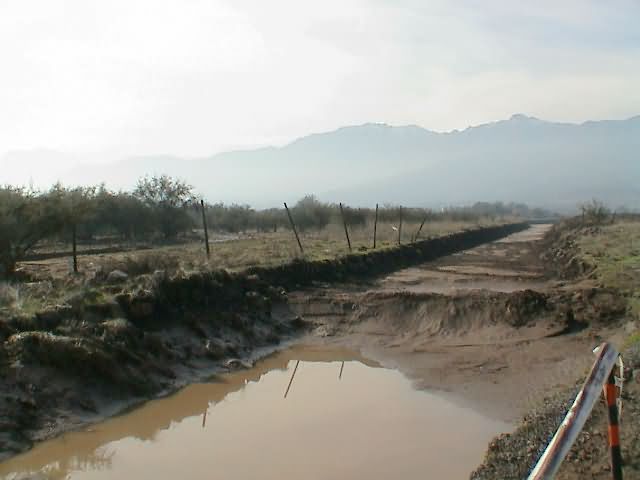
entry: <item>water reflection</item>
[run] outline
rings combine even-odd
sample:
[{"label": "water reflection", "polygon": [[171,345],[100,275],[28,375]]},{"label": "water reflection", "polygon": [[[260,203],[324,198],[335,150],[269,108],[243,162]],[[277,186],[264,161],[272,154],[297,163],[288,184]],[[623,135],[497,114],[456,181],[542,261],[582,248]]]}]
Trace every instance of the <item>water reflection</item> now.
[{"label": "water reflection", "polygon": [[103,423],[86,432],[72,433],[40,445],[30,452],[0,465],[0,476],[40,472],[53,479],[95,480],[128,478],[143,479],[237,479],[260,478],[264,480],[288,478],[322,479],[365,478],[369,480],[395,478],[421,478],[439,475],[445,478],[465,478],[482,457],[488,440],[496,433],[508,430],[509,426],[455,406],[443,399],[424,392],[417,392],[399,372],[382,368],[351,351],[296,348],[269,357],[252,369],[219,377],[210,383],[193,385],[166,399],[150,402],[141,408]]}]

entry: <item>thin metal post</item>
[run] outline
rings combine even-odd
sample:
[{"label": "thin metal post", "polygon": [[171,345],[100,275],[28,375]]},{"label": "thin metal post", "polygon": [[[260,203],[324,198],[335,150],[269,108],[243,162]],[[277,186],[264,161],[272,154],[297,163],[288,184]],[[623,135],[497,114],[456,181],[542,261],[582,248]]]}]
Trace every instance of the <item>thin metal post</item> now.
[{"label": "thin metal post", "polygon": [[74,273],[78,273],[77,251],[77,246],[76,231],[77,229],[75,221],[72,225],[72,245],[73,267],[73,271]]},{"label": "thin metal post", "polygon": [[607,343],[602,343],[599,348],[598,356],[586,380],[559,428],[530,474],[527,480],[546,480],[554,478],[562,463],[583,427],[600,395],[601,390],[607,381],[619,355],[613,346]]},{"label": "thin metal post", "polygon": [[402,223],[402,206],[400,206],[399,209],[399,218],[398,237],[398,245],[401,245],[401,241]]},{"label": "thin metal post", "polygon": [[202,219],[204,231],[205,240],[205,244],[207,259],[211,258],[210,257],[210,249],[209,242],[208,231],[205,212],[205,207],[203,199],[201,199],[201,205]]},{"label": "thin metal post", "polygon": [[293,219],[287,205],[284,201],[284,206],[286,210],[288,217],[297,241],[301,254],[304,255],[304,251]]},{"label": "thin metal post", "polygon": [[376,246],[377,229],[378,215],[378,204],[376,204],[375,216],[374,225],[373,243],[373,247],[375,250]]},{"label": "thin metal post", "polygon": [[349,236],[348,231],[346,220],[343,209],[343,207],[342,203],[339,203],[339,206],[343,223],[345,233],[348,245],[349,250],[351,253],[352,249],[351,244]]},{"label": "thin metal post", "polygon": [[426,221],[427,217],[427,215],[425,215],[415,235],[413,241],[416,242]]},{"label": "thin metal post", "polygon": [[342,361],[341,364],[340,372],[339,373],[339,378],[338,376],[339,380],[340,380],[342,376],[344,365],[344,361]]}]

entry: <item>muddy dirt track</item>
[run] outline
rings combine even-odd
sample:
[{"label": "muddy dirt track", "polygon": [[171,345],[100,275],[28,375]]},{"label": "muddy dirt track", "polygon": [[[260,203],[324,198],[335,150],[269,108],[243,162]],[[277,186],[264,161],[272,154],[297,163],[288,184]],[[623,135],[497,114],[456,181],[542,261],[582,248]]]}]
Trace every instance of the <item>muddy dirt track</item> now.
[{"label": "muddy dirt track", "polygon": [[567,307],[566,297],[577,300],[573,286],[554,279],[541,258],[543,237],[550,225],[534,225],[530,229],[482,246],[397,272],[371,284],[320,288],[290,295],[290,305],[304,318],[314,323],[314,329],[305,342],[356,347],[386,366],[396,367],[413,379],[418,387],[442,391],[453,399],[500,420],[514,421],[544,396],[575,381],[594,360],[590,350],[600,339],[613,333],[604,327],[594,331],[575,319],[583,306]]},{"label": "muddy dirt track", "polygon": [[[254,269],[244,274],[211,272],[176,278],[149,279],[154,288],[117,296],[117,302],[75,311],[73,304],[34,318],[28,325],[42,325],[41,331],[27,331],[17,321],[6,323],[4,349],[9,371],[0,384],[0,411],[4,411],[0,431],[0,459],[29,448],[35,442],[96,422],[144,400],[167,394],[190,382],[250,365],[260,355],[291,343],[361,351],[364,356],[407,375],[418,388],[438,392],[455,403],[502,422],[514,423],[545,397],[574,384],[594,361],[590,350],[602,340],[616,339],[625,304],[618,296],[583,277],[571,281],[561,280],[553,259],[549,260],[548,225],[516,225],[458,234],[369,255],[346,257],[338,262],[302,262],[272,269]],[[517,232],[505,237],[504,229]],[[542,448],[546,438],[533,447]]]}]

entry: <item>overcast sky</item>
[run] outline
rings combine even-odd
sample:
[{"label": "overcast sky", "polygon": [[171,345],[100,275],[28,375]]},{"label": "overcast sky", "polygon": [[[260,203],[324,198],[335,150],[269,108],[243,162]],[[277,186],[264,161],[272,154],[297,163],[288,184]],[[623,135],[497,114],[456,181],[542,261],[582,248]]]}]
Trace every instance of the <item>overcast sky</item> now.
[{"label": "overcast sky", "polygon": [[46,148],[70,152],[116,152],[120,154],[172,153],[182,155],[206,155],[230,148],[284,143],[299,136],[344,125],[371,122],[414,124],[441,131],[506,118],[517,111],[551,120],[576,121],[606,118],[626,118],[640,113],[640,1],[503,1],[359,0],[226,0],[0,0],[0,153],[18,149]]}]

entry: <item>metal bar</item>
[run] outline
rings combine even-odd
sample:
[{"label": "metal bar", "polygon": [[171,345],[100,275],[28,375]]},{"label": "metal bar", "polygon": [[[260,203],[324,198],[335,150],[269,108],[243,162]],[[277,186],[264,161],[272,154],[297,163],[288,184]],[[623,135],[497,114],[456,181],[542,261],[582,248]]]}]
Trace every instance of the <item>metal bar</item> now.
[{"label": "metal bar", "polygon": [[344,361],[342,361],[340,370],[339,375],[339,380],[341,379],[343,371],[344,365]]},{"label": "metal bar", "polygon": [[352,249],[351,244],[349,236],[348,231],[346,220],[343,209],[343,207],[342,203],[339,203],[339,206],[343,223],[345,233],[348,245],[349,250],[351,253]]},{"label": "metal bar", "polygon": [[589,416],[615,364],[619,354],[614,347],[607,343],[602,343],[599,348],[598,356],[588,376],[559,428],[536,465],[530,474],[527,480],[553,479]]},{"label": "metal bar", "polygon": [[286,390],[284,396],[284,398],[286,398],[290,389],[291,386],[297,370],[298,366],[300,362],[301,361],[297,360],[296,363],[295,367]]},{"label": "metal bar", "polygon": [[287,202],[284,202],[284,206],[286,210],[288,217],[289,220],[293,230],[300,250],[302,255],[304,256],[304,252],[298,233],[294,222],[290,212],[286,203]]}]

